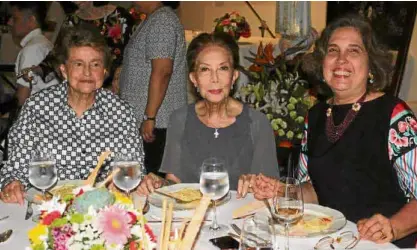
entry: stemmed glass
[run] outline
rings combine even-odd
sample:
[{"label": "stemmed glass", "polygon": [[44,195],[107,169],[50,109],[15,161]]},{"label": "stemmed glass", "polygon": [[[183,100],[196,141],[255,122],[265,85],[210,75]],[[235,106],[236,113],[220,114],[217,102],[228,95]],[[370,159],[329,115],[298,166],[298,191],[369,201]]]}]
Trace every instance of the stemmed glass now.
[{"label": "stemmed glass", "polygon": [[29,182],[36,188],[41,190],[44,198],[46,198],[46,191],[54,185],[58,178],[57,174],[56,161],[52,154],[48,152],[44,152],[36,150],[31,154],[31,159],[29,165]]},{"label": "stemmed glass", "polygon": [[202,166],[200,178],[200,190],[203,194],[207,194],[212,193],[213,195],[212,199],[213,203],[213,218],[212,225],[208,227],[206,226],[202,228],[203,232],[216,233],[221,234],[227,232],[228,228],[226,225],[219,224],[217,223],[216,206],[216,201],[226,195],[229,191],[229,178],[225,163],[225,161],[221,159],[215,157],[211,157],[203,161]]},{"label": "stemmed glass", "polygon": [[241,229],[239,250],[267,249],[276,249],[275,234],[275,229],[274,224],[272,220],[264,221],[256,221],[253,217],[249,217],[244,220],[243,225]]},{"label": "stemmed glass", "polygon": [[304,205],[303,200],[302,189],[300,183],[297,179],[290,177],[281,177],[280,180],[280,187],[276,196],[274,199],[274,207],[273,211],[276,219],[285,226],[285,232],[286,242],[285,249],[288,250],[289,248],[289,229],[290,225],[295,223],[299,221],[302,217],[304,212]]},{"label": "stemmed glass", "polygon": [[113,183],[120,189],[124,191],[127,197],[130,197],[130,191],[138,186],[143,177],[143,169],[140,163],[140,153],[119,153],[115,155],[113,170]]}]

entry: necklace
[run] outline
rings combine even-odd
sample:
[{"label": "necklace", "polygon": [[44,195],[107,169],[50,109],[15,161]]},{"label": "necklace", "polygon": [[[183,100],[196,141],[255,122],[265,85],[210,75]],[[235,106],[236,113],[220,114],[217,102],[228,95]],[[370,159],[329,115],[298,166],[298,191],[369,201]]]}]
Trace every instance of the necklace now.
[{"label": "necklace", "polygon": [[218,128],[215,128],[214,136],[216,140],[217,139],[219,135]]},{"label": "necklace", "polygon": [[329,104],[329,107],[326,112],[326,134],[327,138],[330,142],[334,143],[340,139],[340,138],[344,133],[347,128],[355,118],[361,108],[362,105],[366,97],[366,91],[363,96],[360,97],[358,101],[355,102],[349,110],[344,119],[343,122],[336,126],[334,123],[332,112],[333,107],[334,103],[334,97],[331,104]]}]

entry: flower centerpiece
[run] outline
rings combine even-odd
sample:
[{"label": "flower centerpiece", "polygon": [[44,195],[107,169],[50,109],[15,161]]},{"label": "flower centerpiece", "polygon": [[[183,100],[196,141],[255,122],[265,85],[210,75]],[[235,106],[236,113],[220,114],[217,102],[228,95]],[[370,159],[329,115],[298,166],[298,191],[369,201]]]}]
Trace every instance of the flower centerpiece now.
[{"label": "flower centerpiece", "polygon": [[238,12],[234,11],[235,12],[227,13],[223,16],[214,20],[215,24],[214,32],[223,32],[227,33],[233,37],[237,40],[242,36],[243,37],[247,38],[251,36],[251,32],[250,27],[248,23],[245,18],[246,17],[241,16]]},{"label": "flower centerpiece", "polygon": [[259,45],[257,53],[253,58],[245,58],[253,63],[244,73],[249,77],[249,83],[240,87],[235,93],[235,97],[245,103],[249,104],[254,108],[266,114],[270,122],[276,136],[276,142],[278,147],[290,147],[294,144],[299,144],[303,136],[304,120],[309,108],[314,104],[315,100],[310,94],[309,89],[309,83],[302,76],[300,72],[299,67],[301,60],[300,56],[293,56],[301,51],[307,51],[312,44],[311,40],[306,47],[305,44],[306,40],[302,40],[293,46],[288,46],[288,41],[282,41],[281,45],[285,43],[285,48],[281,48],[282,53],[277,56],[273,56],[274,47],[271,43],[263,47],[262,43]]},{"label": "flower centerpiece", "polygon": [[94,250],[117,249],[127,249],[131,250],[152,249],[156,249],[156,239],[152,231],[145,222],[141,211],[134,208],[132,201],[119,192],[111,192],[104,188],[92,189],[89,187],[83,187],[74,190],[73,194],[62,197],[53,197],[51,200],[42,202],[38,207],[40,214],[40,219],[37,225],[28,232],[31,245],[29,249],[38,250],[57,249],[61,250],[70,249],[90,249]]}]

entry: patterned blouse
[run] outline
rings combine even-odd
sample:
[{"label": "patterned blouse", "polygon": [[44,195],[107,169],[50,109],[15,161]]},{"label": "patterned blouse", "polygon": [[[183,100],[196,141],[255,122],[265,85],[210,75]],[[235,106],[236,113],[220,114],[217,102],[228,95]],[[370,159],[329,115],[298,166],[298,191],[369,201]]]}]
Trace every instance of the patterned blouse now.
[{"label": "patterned blouse", "polygon": [[[392,162],[398,178],[399,185],[406,196],[408,197],[412,196],[417,197],[417,124],[416,117],[408,106],[404,102],[400,101],[398,102],[392,111],[389,127],[387,151],[389,155],[389,159]],[[298,173],[299,180],[303,182],[310,181],[310,177],[308,173],[308,155],[301,152]],[[307,153],[307,141],[308,119],[306,119],[303,141],[302,142],[302,151]]]},{"label": "patterned blouse", "polygon": [[[0,189],[13,180],[19,180],[26,186],[28,182],[28,165],[30,161],[30,155],[33,150],[48,151],[55,155],[58,172],[58,179],[67,180],[86,179],[97,163],[98,157],[103,151],[120,152],[137,152],[142,156],[139,162],[143,163],[143,154],[142,141],[139,134],[138,121],[132,113],[131,107],[124,101],[109,91],[102,89],[96,90],[96,100],[93,106],[85,112],[81,118],[77,118],[75,112],[67,103],[67,91],[68,85],[63,83],[53,86],[30,97],[23,107],[20,115],[11,129],[9,136],[10,140],[10,152],[9,159],[5,165],[0,171]],[[104,163],[97,179],[105,179],[110,169],[111,156]]]}]

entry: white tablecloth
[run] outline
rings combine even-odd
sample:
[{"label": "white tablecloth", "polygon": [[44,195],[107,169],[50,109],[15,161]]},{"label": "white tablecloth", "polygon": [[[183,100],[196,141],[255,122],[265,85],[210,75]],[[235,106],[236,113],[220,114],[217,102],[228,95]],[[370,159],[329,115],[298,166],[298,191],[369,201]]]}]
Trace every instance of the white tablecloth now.
[{"label": "white tablecloth", "polygon": [[[7,204],[0,202],[0,218],[6,215],[10,215],[10,218],[0,222],[0,231],[8,229],[13,229],[13,234],[9,240],[4,243],[0,243],[0,249],[11,250],[25,249],[29,244],[27,234],[28,230],[36,224],[30,220],[26,221],[25,222],[24,217],[26,206],[22,206],[14,204]],[[219,223],[226,224],[235,223],[239,226],[241,226],[243,220],[232,220],[232,214],[233,210],[255,199],[250,195],[244,199],[236,200],[236,192],[232,191],[232,196],[231,201],[217,208],[218,219]],[[313,237],[315,238],[294,239],[290,239],[290,246],[292,250],[303,250],[312,249],[316,243],[321,237]],[[359,250],[398,249],[392,244],[384,244],[380,245],[364,240],[359,242],[359,243],[355,249]],[[208,240],[213,237],[201,233],[195,246],[195,249],[214,250],[218,250]],[[160,217],[161,209],[156,207],[151,206],[151,208],[145,217],[153,218],[149,216],[154,215]],[[193,211],[179,211],[174,213],[174,217],[191,216]],[[346,226],[340,231],[347,231],[349,230],[357,232],[356,227],[352,222],[348,222]],[[150,225],[156,235],[159,236],[160,228],[160,223],[150,223]],[[278,237],[279,244],[283,244],[285,238]],[[210,210],[208,216],[211,217]],[[336,236],[339,232],[332,235]]]}]

